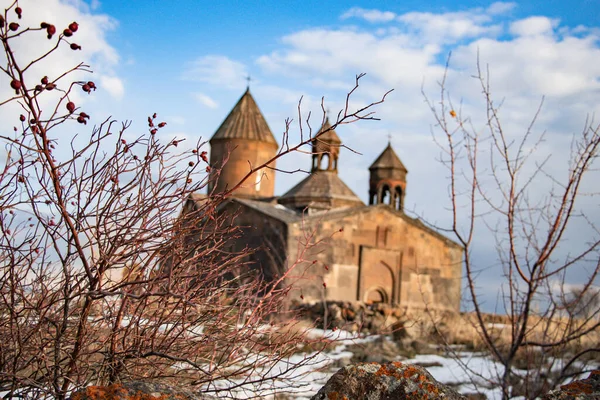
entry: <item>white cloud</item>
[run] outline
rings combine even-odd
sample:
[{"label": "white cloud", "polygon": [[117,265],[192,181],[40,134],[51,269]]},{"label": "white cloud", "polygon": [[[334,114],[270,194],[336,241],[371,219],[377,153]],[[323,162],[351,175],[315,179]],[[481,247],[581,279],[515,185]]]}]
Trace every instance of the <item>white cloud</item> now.
[{"label": "white cloud", "polygon": [[183,79],[208,83],[216,85],[221,85],[230,88],[239,88],[245,86],[245,80],[248,74],[244,64],[221,55],[207,55],[199,58],[191,62],[186,68],[182,75]]},{"label": "white cloud", "polygon": [[554,28],[558,25],[559,21],[555,19],[554,20],[546,17],[535,16],[513,22],[510,26],[510,32],[516,36],[532,36],[553,34]]},{"label": "white cloud", "polygon": [[486,10],[487,13],[491,15],[500,15],[505,14],[513,10],[517,7],[517,3],[511,2],[504,2],[498,1],[500,2],[495,2],[490,5]]},{"label": "white cloud", "polygon": [[198,92],[194,92],[196,93],[192,93],[192,95],[196,101],[210,109],[216,109],[220,106],[219,105],[216,101],[209,96],[205,94]]},{"label": "white cloud", "polygon": [[[115,20],[106,15],[90,13],[90,8],[85,2],[78,0],[65,1],[55,0],[31,0],[21,5],[24,17],[18,21],[22,29],[29,26],[38,28],[41,22],[54,24],[59,33],[75,20],[80,27],[68,42],[80,44],[82,50],[71,50],[67,44],[62,43],[58,50],[34,65],[26,72],[24,81],[29,88],[38,84],[41,77],[46,76],[53,80],[84,61],[101,78],[96,78],[99,87],[104,82],[108,83],[107,92],[118,98],[123,96],[124,86],[114,71],[119,62],[119,55],[106,39],[107,32],[116,28],[117,24]],[[44,32],[35,31],[23,35],[10,42],[19,63],[23,67],[26,62],[37,58],[56,44],[58,34],[48,41]],[[66,88],[67,84],[75,80],[94,80],[94,76],[86,72],[74,72],[63,78],[57,83],[60,88]],[[57,100],[58,92],[48,92],[39,97],[43,105],[52,103]],[[90,96],[83,96],[82,91],[76,90],[71,95],[78,105],[88,100]],[[11,95],[10,89],[3,86],[0,89],[0,97],[4,99]],[[2,51],[0,62],[6,64],[5,56]]]},{"label": "white cloud", "polygon": [[341,19],[356,18],[360,18],[372,23],[381,22],[388,22],[393,20],[396,18],[396,14],[392,12],[388,11],[382,11],[373,9],[369,10],[358,7],[354,7],[342,14]]},{"label": "white cloud", "polygon": [[118,99],[122,99],[125,90],[124,85],[121,79],[115,76],[110,76],[100,75],[100,82],[101,88],[107,91],[113,98]]},{"label": "white cloud", "polygon": [[501,27],[495,24],[489,24],[492,20],[490,16],[477,10],[470,12],[431,13],[423,12],[412,12],[401,15],[397,18],[406,28],[413,32],[416,40],[432,43],[452,43],[458,40],[466,38],[471,38],[484,35],[497,35],[500,31]]}]

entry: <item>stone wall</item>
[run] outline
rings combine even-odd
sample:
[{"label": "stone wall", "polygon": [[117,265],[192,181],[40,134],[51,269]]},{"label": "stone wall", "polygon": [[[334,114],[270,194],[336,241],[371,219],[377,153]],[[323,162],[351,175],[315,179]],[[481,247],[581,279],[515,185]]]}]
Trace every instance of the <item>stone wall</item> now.
[{"label": "stone wall", "polygon": [[315,301],[325,299],[332,300],[379,302],[411,308],[431,308],[459,312],[462,266],[462,249],[449,240],[385,206],[372,206],[354,211],[332,211],[321,219],[313,218],[303,223],[290,224],[289,233],[288,253],[291,258],[296,254],[299,244],[298,238],[303,238],[305,232],[314,232],[314,238],[322,240],[305,255],[306,260],[319,260],[315,265],[307,265],[306,279],[299,283],[305,299]]}]

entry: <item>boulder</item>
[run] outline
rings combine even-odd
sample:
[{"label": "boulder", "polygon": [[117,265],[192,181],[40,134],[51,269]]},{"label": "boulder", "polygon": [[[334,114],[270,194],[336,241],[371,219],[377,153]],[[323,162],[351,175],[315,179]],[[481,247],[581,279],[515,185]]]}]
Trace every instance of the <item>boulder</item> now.
[{"label": "boulder", "polygon": [[71,400],[168,400],[203,400],[216,399],[213,397],[198,393],[194,393],[182,387],[175,387],[170,385],[147,382],[134,381],[130,382],[105,386],[91,386],[78,390],[71,396]]},{"label": "boulder", "polygon": [[600,370],[596,370],[591,372],[591,373],[587,379],[576,381],[561,386],[560,388],[550,392],[542,397],[543,400],[592,400],[592,399],[596,400],[600,399]]},{"label": "boulder", "polygon": [[401,400],[442,399],[458,399],[465,400],[466,398],[454,390],[438,382],[422,367],[398,362],[391,362],[386,364],[370,363],[364,363],[352,365],[343,368],[333,375],[326,384],[311,400],[370,400],[397,399]]}]

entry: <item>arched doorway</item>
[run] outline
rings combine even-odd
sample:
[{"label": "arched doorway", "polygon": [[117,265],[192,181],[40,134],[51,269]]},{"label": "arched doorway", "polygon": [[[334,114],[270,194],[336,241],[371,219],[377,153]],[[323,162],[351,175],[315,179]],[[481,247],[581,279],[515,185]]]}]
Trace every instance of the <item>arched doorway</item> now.
[{"label": "arched doorway", "polygon": [[366,304],[385,303],[389,303],[389,296],[383,288],[379,287],[374,287],[366,290],[363,300]]}]

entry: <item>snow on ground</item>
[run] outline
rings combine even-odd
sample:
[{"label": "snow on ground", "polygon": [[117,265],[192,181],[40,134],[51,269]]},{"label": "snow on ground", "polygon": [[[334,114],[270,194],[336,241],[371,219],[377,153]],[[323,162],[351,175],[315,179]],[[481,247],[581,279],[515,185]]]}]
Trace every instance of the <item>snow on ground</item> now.
[{"label": "snow on ground", "polygon": [[491,388],[490,382],[494,377],[503,372],[503,366],[487,358],[475,353],[465,352],[457,353],[458,359],[448,356],[446,357],[438,355],[418,355],[410,359],[402,360],[402,362],[424,365],[433,365],[426,367],[427,371],[437,380],[442,383],[451,385],[461,393],[481,393],[486,395],[489,400],[501,399],[502,395],[501,390],[497,388]]},{"label": "snow on ground", "polygon": [[[321,353],[298,354],[279,362],[269,370],[257,371],[271,377],[280,375],[283,379],[276,381],[248,386],[244,389],[238,388],[232,390],[231,395],[236,398],[243,399],[258,397],[268,399],[275,395],[284,393],[290,398],[298,400],[307,400],[319,390],[340,367],[336,361],[344,359],[351,359],[353,354],[346,349],[348,345],[367,342],[376,340],[379,336],[362,337],[352,333],[340,330],[335,331],[314,329],[309,332],[309,337],[314,338],[322,337],[331,340],[339,340],[340,344],[330,351]],[[503,367],[499,364],[480,354],[469,352],[461,352],[454,355],[456,357],[427,354],[408,359],[397,358],[399,361],[423,365],[437,381],[453,386],[460,393],[481,393],[486,395],[489,400],[501,399],[501,391],[497,388],[493,388],[490,384],[490,380],[502,373]],[[214,387],[222,389],[234,387],[242,382],[242,380],[213,382]],[[300,365],[300,367],[287,371],[292,365]]]}]

